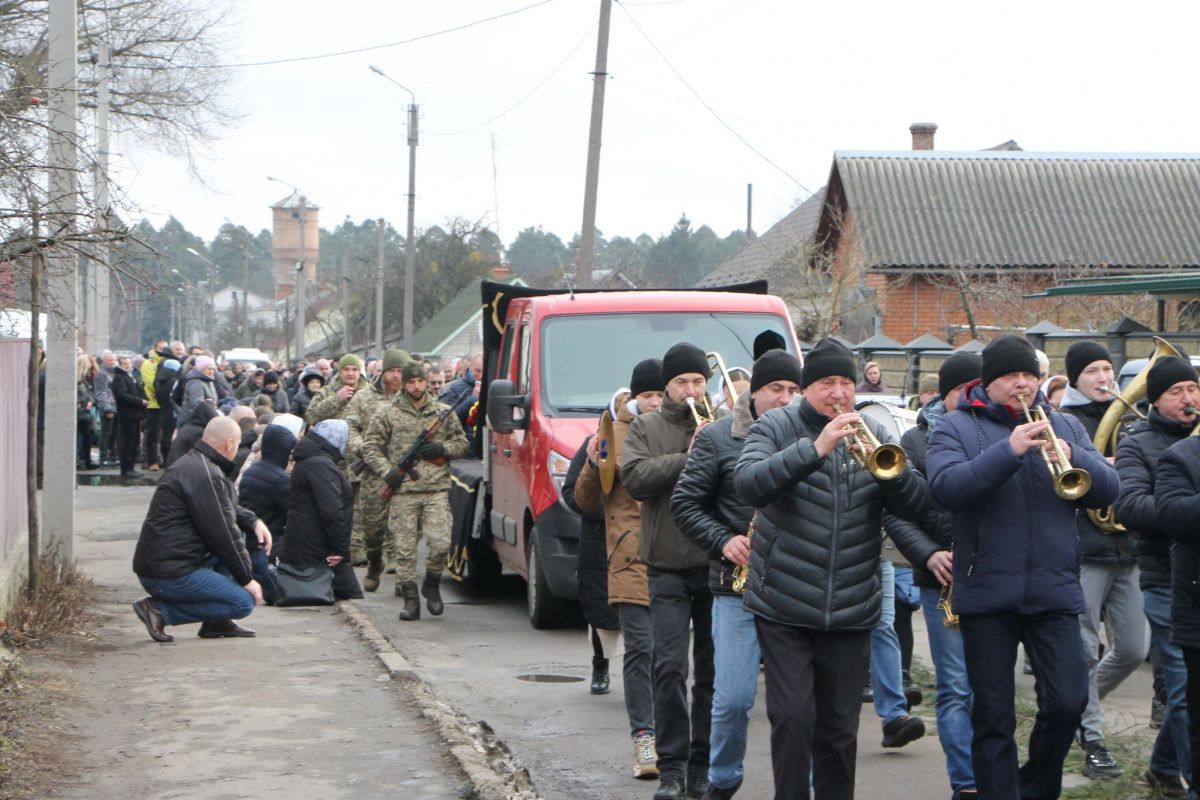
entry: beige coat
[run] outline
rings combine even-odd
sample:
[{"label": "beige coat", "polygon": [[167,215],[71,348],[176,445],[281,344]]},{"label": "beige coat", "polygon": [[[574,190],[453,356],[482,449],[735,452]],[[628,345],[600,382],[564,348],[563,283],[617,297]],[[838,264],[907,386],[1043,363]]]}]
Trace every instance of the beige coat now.
[{"label": "beige coat", "polygon": [[[632,498],[621,483],[619,468],[615,477],[612,493],[605,495],[602,490],[598,470],[589,463],[580,473],[576,486],[576,503],[582,509],[590,511],[604,507],[608,557],[608,591],[610,604],[625,603],[649,606],[649,594],[646,564],[640,559],[640,503]],[[619,412],[613,424],[614,436],[607,448],[609,458],[619,465],[624,441],[634,416],[625,405],[630,399],[629,394],[621,394],[614,403]],[[606,410],[603,416],[611,418],[610,411]]]}]

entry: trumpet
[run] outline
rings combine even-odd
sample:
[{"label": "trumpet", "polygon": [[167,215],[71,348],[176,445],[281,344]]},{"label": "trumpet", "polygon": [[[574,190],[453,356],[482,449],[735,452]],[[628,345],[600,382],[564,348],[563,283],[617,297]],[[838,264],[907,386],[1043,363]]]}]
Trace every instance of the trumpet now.
[{"label": "trumpet", "polygon": [[695,398],[691,397],[686,397],[685,402],[693,416],[697,429],[714,421],[715,413],[708,402],[707,397],[701,397],[704,407],[703,412],[698,406]]},{"label": "trumpet", "polygon": [[959,616],[952,609],[952,597],[953,583],[943,585],[936,608],[944,614],[943,623],[946,628],[959,629]]},{"label": "trumpet", "polygon": [[[893,443],[881,443],[862,420],[846,427],[855,430],[855,435],[850,437],[859,449],[850,448],[851,453],[864,469],[878,480],[892,480],[905,471],[907,458],[903,448]],[[838,414],[842,413],[840,404],[834,404],[833,408]],[[867,452],[868,444],[873,448],[871,452]]]},{"label": "trumpet", "polygon": [[[1052,460],[1045,447],[1038,448],[1051,474],[1055,492],[1060,498],[1071,501],[1080,499],[1090,490],[1092,482],[1090,474],[1085,469],[1072,467],[1051,427],[1040,434],[1038,438],[1046,439],[1054,449],[1057,461]],[[1025,401],[1025,395],[1021,392],[1017,397],[1024,410],[1027,423],[1049,421],[1044,409],[1039,406],[1035,407],[1036,414],[1032,413]]]}]

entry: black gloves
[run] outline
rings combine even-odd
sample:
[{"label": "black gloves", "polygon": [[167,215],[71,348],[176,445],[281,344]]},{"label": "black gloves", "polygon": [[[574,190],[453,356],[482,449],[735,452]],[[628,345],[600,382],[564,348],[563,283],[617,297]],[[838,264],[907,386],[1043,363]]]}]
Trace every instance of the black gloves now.
[{"label": "black gloves", "polygon": [[383,479],[388,486],[394,491],[398,489],[403,481],[404,477],[403,474],[398,471],[393,469],[386,474]]},{"label": "black gloves", "polygon": [[418,451],[419,456],[426,460],[433,460],[441,458],[445,455],[445,447],[443,443],[439,442],[427,442],[420,447]]}]

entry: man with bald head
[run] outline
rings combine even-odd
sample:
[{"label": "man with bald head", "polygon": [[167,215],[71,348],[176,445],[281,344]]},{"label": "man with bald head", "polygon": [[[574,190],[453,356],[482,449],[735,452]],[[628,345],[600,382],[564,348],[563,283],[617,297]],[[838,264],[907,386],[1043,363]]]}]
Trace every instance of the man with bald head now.
[{"label": "man with bald head", "polygon": [[164,630],[166,626],[200,622],[200,638],[251,637],[256,633],[234,622],[249,615],[262,599],[260,584],[253,578],[251,562],[242,534],[255,535],[269,555],[271,540],[268,528],[251,513],[238,505],[231,478],[241,433],[238,423],[225,416],[210,420],[199,443],[167,469],[158,483],[140,534],[132,567],[149,595],[132,606],[156,642],[171,642],[175,638]]}]

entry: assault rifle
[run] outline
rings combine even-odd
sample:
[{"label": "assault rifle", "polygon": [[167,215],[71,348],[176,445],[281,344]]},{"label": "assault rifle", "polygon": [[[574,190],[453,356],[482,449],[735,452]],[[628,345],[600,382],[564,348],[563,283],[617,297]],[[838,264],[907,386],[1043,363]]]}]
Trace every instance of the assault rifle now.
[{"label": "assault rifle", "polygon": [[[419,457],[419,451],[432,437],[440,428],[453,409],[448,407],[440,414],[436,416],[407,449],[398,461],[396,468],[401,475],[401,483],[406,478],[413,481],[419,479],[415,467]],[[396,490],[385,483],[377,493],[380,498],[389,502]],[[441,465],[445,463],[444,458],[431,459],[432,463]]]}]

